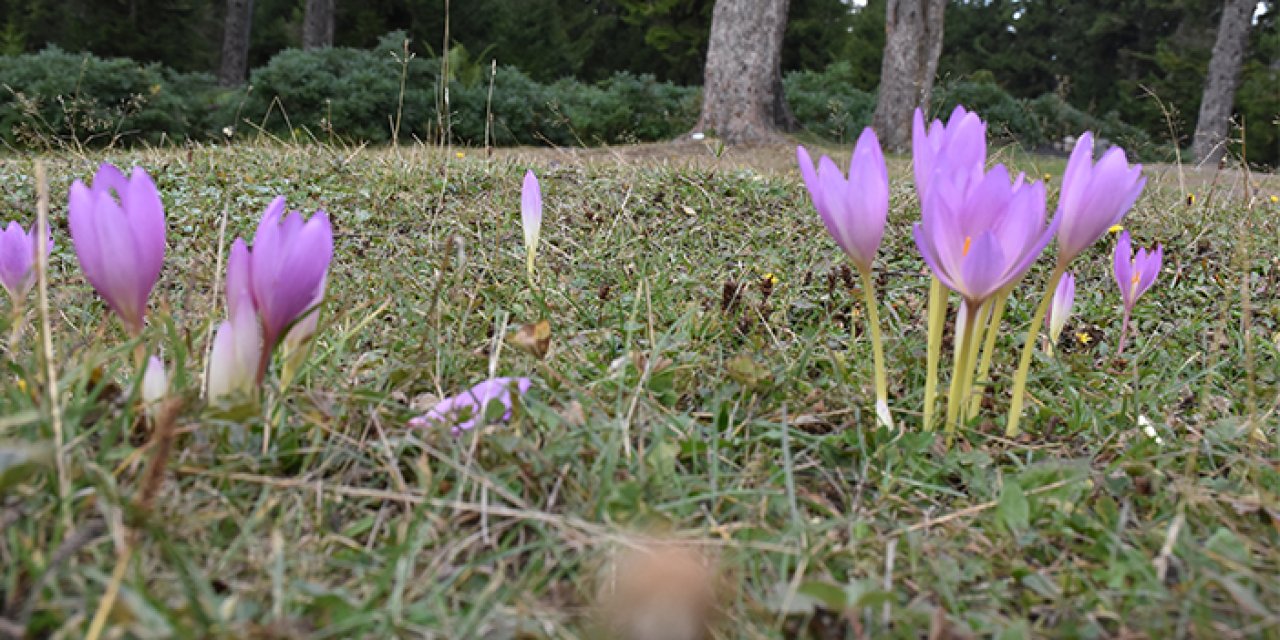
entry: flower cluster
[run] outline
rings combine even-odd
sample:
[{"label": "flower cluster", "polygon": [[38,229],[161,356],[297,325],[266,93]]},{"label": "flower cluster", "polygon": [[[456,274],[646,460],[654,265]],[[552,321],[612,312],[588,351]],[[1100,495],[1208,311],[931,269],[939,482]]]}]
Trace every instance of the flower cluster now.
[{"label": "flower cluster", "polygon": [[[1123,319],[1117,352],[1122,354],[1135,301],[1153,285],[1161,266],[1163,249],[1134,251],[1129,233],[1118,226],[1146,185],[1140,166],[1130,165],[1122,148],[1112,146],[1095,163],[1092,133],[1079,137],[1062,177],[1056,211],[1049,217],[1047,180],[1035,181],[1000,164],[987,165],[986,125],[976,114],[958,106],[946,121],[929,122],[916,110],[912,143],[914,183],[921,214],[911,231],[915,246],[932,276],[928,307],[928,365],[923,412],[923,428],[932,429],[944,325],[950,304],[948,289],[958,297],[945,427],[951,432],[979,411],[1007,301],[1035,263],[1056,238],[1056,260],[1024,343],[1007,420],[1007,433],[1016,436],[1032,351],[1047,316],[1051,343],[1056,342],[1072,310],[1078,281],[1067,270],[1071,262],[1109,231],[1118,233],[1113,266],[1122,301]],[[220,406],[256,401],[276,353],[281,352],[280,387],[286,387],[301,367],[317,327],[335,245],[329,216],[322,210],[306,218],[277,197],[265,210],[250,244],[237,237],[231,245],[225,273],[225,318],[215,330],[206,367],[206,399]],[[165,211],[159,191],[145,170],[135,167],[128,175],[109,164],[102,164],[89,186],[77,180],[69,192],[68,221],[74,249],[85,277],[119,319],[130,337],[142,343],[148,300],[163,267],[166,245]],[[828,232],[861,275],[875,368],[875,414],[880,425],[893,427],[873,270],[890,209],[890,182],[885,159],[874,130],[866,128],[856,140],[846,174],[826,155],[815,163],[804,146],[796,149],[800,172],[814,207]],[[478,426],[491,403],[502,405],[501,420],[510,419],[516,400],[532,386],[530,379],[494,377],[443,401],[410,425],[449,425],[456,433]],[[35,282],[38,251],[50,252],[53,242],[11,221],[0,233],[0,282],[18,310]],[[521,184],[521,210],[527,274],[532,287],[544,209],[541,186],[531,170]],[[149,404],[169,393],[162,361],[138,350],[139,392]]]},{"label": "flower cluster", "polygon": [[319,307],[324,297],[327,270],[334,251],[332,228],[326,212],[319,211],[304,222],[301,212],[285,212],[285,197],[277,197],[267,208],[255,233],[252,250],[238,237],[233,243],[227,265],[225,297],[228,319],[218,327],[210,354],[207,396],[212,399],[251,395],[262,384],[275,349],[283,341],[286,364],[282,377],[287,383],[297,366],[289,362],[300,353],[317,329]]},{"label": "flower cluster", "polygon": [[[1076,280],[1065,272],[1072,261],[1118,223],[1139,197],[1145,184],[1140,166],[1130,166],[1122,148],[1112,147],[1094,163],[1092,133],[1079,137],[1064,174],[1055,215],[1048,217],[1046,184],[1012,172],[1000,163],[987,167],[986,126],[977,115],[958,106],[946,121],[926,123],[921,111],[915,113],[912,151],[916,191],[922,216],[911,230],[917,250],[934,277],[929,298],[929,346],[923,427],[933,429],[933,409],[949,288],[959,296],[953,347],[953,371],[947,405],[947,427],[950,432],[981,408],[981,387],[990,371],[998,333],[1007,300],[1046,248],[1057,238],[1056,263],[1027,337],[1015,382],[1007,430],[1016,436],[1033,342],[1051,307],[1050,334],[1056,340],[1073,305]],[[829,233],[865,278],[868,314],[872,327],[878,414],[882,424],[889,426],[883,356],[870,275],[875,255],[884,235],[890,180],[873,130],[866,129],[855,146],[847,179],[829,157],[820,158],[817,170],[803,146],[797,152],[801,174],[814,205]],[[1126,231],[1117,243],[1115,268],[1124,303],[1124,322],[1118,351],[1122,351],[1133,301],[1150,286],[1159,268],[1161,251],[1132,253]]]},{"label": "flower cluster", "polygon": [[[319,304],[323,298],[327,271],[333,255],[333,234],[327,215],[321,211],[305,222],[297,211],[284,215],[285,202],[282,196],[271,203],[259,225],[252,250],[239,238],[233,243],[227,265],[226,303],[229,319],[217,329],[207,364],[207,396],[210,400],[253,399],[264,381],[274,349],[282,343],[286,362],[281,377],[285,384],[305,355],[305,347],[317,328]],[[154,355],[147,357],[143,343],[148,301],[163,269],[166,246],[166,218],[160,192],[148,172],[137,166],[127,174],[111,164],[102,164],[89,185],[75,180],[68,194],[68,224],[74,251],[85,278],[119,319],[130,338],[137,341],[138,393],[148,405],[163,399],[170,388],[162,359]],[[37,251],[52,251],[52,238],[36,239],[34,226],[28,232],[13,221],[0,234],[0,281],[19,311],[34,282]]]}]

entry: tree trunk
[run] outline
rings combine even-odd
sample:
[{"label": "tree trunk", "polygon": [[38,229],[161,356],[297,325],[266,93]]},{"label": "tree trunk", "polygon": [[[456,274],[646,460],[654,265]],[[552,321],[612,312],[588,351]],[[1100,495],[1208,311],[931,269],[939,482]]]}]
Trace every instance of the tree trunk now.
[{"label": "tree trunk", "polygon": [[916,107],[927,109],[943,41],[943,15],[947,0],[888,0],[886,8],[886,43],[883,56],[877,105],[873,118],[873,125],[882,144],[888,149],[903,150],[910,147],[912,113]]},{"label": "tree trunk", "polygon": [[308,50],[332,47],[334,39],[335,9],[336,0],[306,0],[304,15],[303,36],[303,48]]},{"label": "tree trunk", "polygon": [[1239,83],[1243,60],[1248,38],[1251,17],[1256,5],[1256,0],[1226,0],[1224,6],[1210,60],[1192,146],[1192,155],[1200,164],[1215,165],[1225,156],[1230,121],[1233,111],[1234,96]]},{"label": "tree trunk", "polygon": [[794,128],[794,119],[786,103],[782,88],[780,62],[789,0],[717,0],[714,7],[705,68],[702,109],[696,130],[713,132],[728,144],[746,144],[772,141],[779,138],[779,130]]},{"label": "tree trunk", "polygon": [[253,0],[227,0],[219,78],[219,84],[224,87],[232,87],[244,84],[247,79],[249,49],[253,10]]}]

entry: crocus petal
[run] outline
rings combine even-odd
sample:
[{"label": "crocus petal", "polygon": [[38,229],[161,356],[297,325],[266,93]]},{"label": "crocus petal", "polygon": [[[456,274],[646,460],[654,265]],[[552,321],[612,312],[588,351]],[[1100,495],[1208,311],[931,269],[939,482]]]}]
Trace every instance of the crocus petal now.
[{"label": "crocus petal", "polygon": [[140,330],[150,287],[143,279],[140,261],[125,256],[136,256],[134,235],[129,228],[129,221],[125,213],[108,194],[98,194],[91,223],[99,254],[104,262],[103,268],[92,274],[86,269],[86,276],[98,292],[133,332]]},{"label": "crocus petal", "polygon": [[1074,275],[1066,272],[1060,281],[1052,299],[1049,314],[1050,341],[1056,344],[1072,311],[1075,297],[1076,283]]},{"label": "crocus petal", "polygon": [[934,172],[935,157],[940,141],[938,137],[929,135],[929,131],[926,127],[923,112],[919,107],[914,112],[913,121],[912,154],[913,170],[917,195],[922,203],[925,199],[928,186]]},{"label": "crocus petal", "polygon": [[1162,245],[1157,245],[1156,249],[1147,253],[1141,262],[1135,260],[1135,268],[1139,275],[1139,280],[1137,284],[1134,297],[1135,299],[1147,291],[1154,283],[1162,266]]},{"label": "crocus petal", "polygon": [[803,146],[797,146],[797,161],[801,172],[802,178],[807,189],[816,207],[818,204],[818,198],[822,191],[818,187],[818,178],[810,155]]},{"label": "crocus petal", "polygon": [[974,305],[982,302],[1005,284],[1003,277],[1007,268],[1006,257],[1000,247],[999,239],[988,230],[973,240],[970,250],[964,261],[961,278],[963,285],[961,293]]},{"label": "crocus petal", "polygon": [[253,307],[251,276],[251,260],[249,250],[242,239],[236,238],[231,248],[227,263],[225,290],[227,311],[228,315],[234,317],[241,306]]},{"label": "crocus petal", "polygon": [[163,265],[166,241],[166,225],[163,207],[158,190],[151,178],[141,167],[135,167],[125,191],[120,194],[121,205],[129,217],[129,227],[135,238],[134,246],[138,249],[139,270],[144,278],[152,282],[157,279]]},{"label": "crocus petal", "polygon": [[450,425],[454,435],[473,428],[484,419],[484,411],[489,403],[495,401],[501,402],[506,408],[501,420],[510,420],[513,403],[513,393],[522,396],[528,391],[532,383],[529,378],[494,378],[480,383],[460,394],[445,399],[438,403],[426,414],[410,420],[409,425],[415,427]]},{"label": "crocus petal", "polygon": [[958,282],[952,278],[952,271],[944,268],[938,257],[938,253],[924,229],[923,223],[916,223],[913,227],[913,238],[922,257],[936,277],[947,287],[956,291],[960,290]]},{"label": "crocus petal", "polygon": [[128,180],[118,168],[109,163],[102,163],[95,174],[93,180],[93,189],[95,193],[114,193],[114,199],[121,199],[128,190]]},{"label": "crocus petal", "polygon": [[318,327],[320,307],[324,299],[325,289],[325,282],[323,278],[309,305],[309,309],[302,318],[296,321],[290,328],[283,341],[285,351],[291,353],[295,352],[314,335]]},{"label": "crocus petal", "polygon": [[1132,282],[1133,269],[1131,239],[1128,231],[1121,231],[1113,255],[1113,273],[1122,298],[1123,305],[1127,309],[1132,307],[1132,293],[1133,289]]}]

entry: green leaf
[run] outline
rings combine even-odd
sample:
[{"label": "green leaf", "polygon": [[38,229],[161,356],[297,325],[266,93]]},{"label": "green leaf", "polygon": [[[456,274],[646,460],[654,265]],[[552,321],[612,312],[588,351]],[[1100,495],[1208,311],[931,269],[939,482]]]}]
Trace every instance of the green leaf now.
[{"label": "green leaf", "polygon": [[28,443],[0,441],[0,494],[33,476],[39,471],[51,465],[54,458],[54,449],[51,443],[45,442],[33,444]]},{"label": "green leaf", "polygon": [[848,605],[845,589],[832,583],[813,581],[801,583],[796,593],[815,601],[825,608],[837,612],[845,610]]},{"label": "green leaf", "polygon": [[1219,527],[1206,541],[1204,545],[1207,550],[1241,565],[1249,563],[1249,550],[1242,540],[1233,532],[1225,527]]},{"label": "green leaf", "polygon": [[1029,526],[1030,520],[1030,506],[1026,496],[1020,484],[1016,480],[1005,478],[997,507],[997,517],[1011,532],[1015,534]]},{"label": "green leaf", "polygon": [[771,373],[766,367],[756,362],[750,355],[741,354],[731,359],[727,364],[728,374],[731,379],[749,389],[756,389],[770,381]]}]

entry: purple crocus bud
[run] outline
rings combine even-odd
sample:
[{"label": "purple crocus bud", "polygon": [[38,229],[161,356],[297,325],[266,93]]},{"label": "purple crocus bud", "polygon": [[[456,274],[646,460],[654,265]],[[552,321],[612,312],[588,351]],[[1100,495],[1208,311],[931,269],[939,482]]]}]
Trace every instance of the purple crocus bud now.
[{"label": "purple crocus bud", "polygon": [[521,195],[521,213],[526,252],[527,269],[529,277],[532,278],[537,247],[539,242],[542,219],[542,199],[540,185],[535,174],[530,169],[524,176]]},{"label": "purple crocus bud", "polygon": [[144,404],[152,405],[162,400],[168,393],[169,383],[163,361],[155,355],[149,357],[142,379],[141,396]]},{"label": "purple crocus bud", "polygon": [[913,170],[916,182],[916,188],[921,204],[928,199],[929,188],[938,172],[953,174],[953,181],[959,181],[961,187],[981,180],[986,158],[986,125],[977,115],[958,105],[953,111],[946,124],[936,119],[926,129],[923,112],[918,107],[914,113],[912,146],[913,154]]},{"label": "purple crocus bud", "polygon": [[251,262],[250,251],[242,239],[237,238],[233,243],[228,260],[225,287],[228,320],[221,323],[216,332],[209,356],[206,395],[211,402],[237,395],[248,397],[254,393],[256,368],[262,356],[262,333],[252,295]]},{"label": "purple crocus bud", "polygon": [[1128,165],[1123,148],[1113,147],[1106,151],[1097,163],[1093,163],[1093,133],[1085,132],[1076,143],[1063,176],[1057,216],[1062,219],[1058,235],[1058,263],[1063,266],[1068,263],[1120,221],[1133,205],[1141,193],[1146,181],[1141,174],[1141,165]]},{"label": "purple crocus bud", "polygon": [[[922,208],[922,220],[914,226],[913,235],[921,255],[942,283],[958,293],[975,307],[998,291],[1021,278],[1052,239],[1057,227],[1057,219],[1045,227],[1045,191],[1043,183],[1023,184],[1021,176],[1011,185],[1005,167],[997,164],[977,183],[966,188],[967,180],[938,180],[931,185],[928,199]],[[943,173],[935,172],[935,177],[942,177]]]},{"label": "purple crocus bud", "polygon": [[883,236],[889,204],[889,182],[884,158],[877,137],[869,126],[863,130],[852,153],[848,178],[828,156],[821,156],[816,172],[807,150],[803,146],[797,147],[797,157],[803,178],[814,205],[829,233],[860,270],[866,272],[870,270]]},{"label": "purple crocus bud", "polygon": [[325,278],[333,253],[333,238],[331,225],[325,212],[319,211],[305,222],[299,212],[291,212],[282,218],[286,200],[282,196],[275,199],[267,209],[255,235],[249,262],[250,296],[262,322],[263,338],[263,354],[258,374],[262,378],[270,354],[286,329],[312,307],[316,294]]},{"label": "purple crocus bud", "polygon": [[206,394],[210,402],[238,394],[247,397],[253,394],[256,384],[256,369],[261,358],[262,349],[261,330],[253,306],[248,304],[239,304],[235,308],[229,321],[222,322],[215,335],[209,357]]},{"label": "purple crocus bud", "polygon": [[1076,283],[1074,275],[1067,272],[1061,279],[1050,303],[1048,314],[1051,344],[1056,344],[1068,318],[1071,314],[1074,302],[1076,289]]},{"label": "purple crocus bud", "polygon": [[479,383],[467,391],[440,401],[426,414],[410,420],[409,425],[413,427],[426,427],[444,425],[449,425],[455,435],[475,427],[483,421],[485,409],[490,402],[497,401],[507,408],[501,419],[505,421],[510,419],[513,402],[513,394],[523,396],[533,384],[529,378],[514,378],[498,377]]},{"label": "purple crocus bud", "polygon": [[[4,230],[0,232],[0,284],[8,293],[15,305],[20,305],[35,283],[36,276],[35,267],[37,256],[36,252],[40,244],[35,238],[35,224],[26,232],[17,222],[10,222]],[[45,243],[46,256],[51,250],[53,245],[51,237]]]},{"label": "purple crocus bud", "polygon": [[164,260],[166,224],[160,195],[149,175],[137,166],[128,178],[113,165],[104,163],[97,172],[90,188],[77,179],[70,189],[68,219],[74,248],[86,278],[119,317],[131,335],[138,335],[142,329],[148,297],[158,278]]}]

